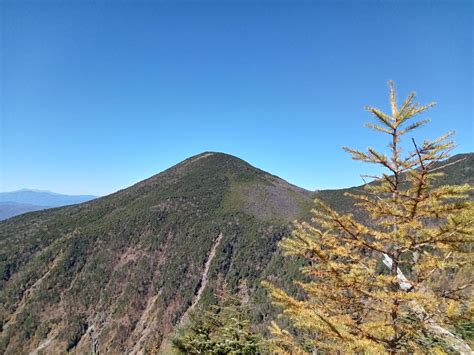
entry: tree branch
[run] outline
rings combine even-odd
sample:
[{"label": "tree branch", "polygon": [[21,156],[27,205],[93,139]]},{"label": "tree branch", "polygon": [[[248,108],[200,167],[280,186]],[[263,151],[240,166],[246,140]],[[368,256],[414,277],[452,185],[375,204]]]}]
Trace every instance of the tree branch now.
[{"label": "tree branch", "polygon": [[[427,318],[427,314],[423,307],[415,301],[412,301],[413,306],[412,308],[416,316],[425,323],[429,331],[430,331],[435,335],[444,340],[453,350],[457,351],[462,355],[472,354],[472,350],[468,344],[464,340],[437,324],[435,320]],[[397,267],[397,280],[401,289],[407,292],[411,291],[413,287],[401,270]],[[390,270],[392,267],[393,261],[387,254],[383,254],[384,258],[383,262]]]}]

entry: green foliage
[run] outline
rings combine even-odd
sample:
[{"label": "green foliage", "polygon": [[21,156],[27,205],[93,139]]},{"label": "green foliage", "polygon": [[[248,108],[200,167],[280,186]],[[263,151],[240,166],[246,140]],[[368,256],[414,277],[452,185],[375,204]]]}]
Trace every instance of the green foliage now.
[{"label": "green foliage", "polygon": [[[191,303],[201,278],[203,264],[217,235],[222,232],[224,237],[209,271],[210,280],[201,300],[204,307],[213,304],[213,291],[219,290],[221,280],[229,284],[233,291],[237,291],[242,280],[246,280],[249,295],[259,286],[260,276],[276,249],[276,244],[285,232],[285,226],[258,219],[258,211],[266,209],[264,201],[249,209],[244,197],[241,207],[228,209],[226,203],[233,194],[232,186],[273,186],[273,177],[232,156],[216,153],[191,158],[166,171],[127,189],[89,203],[27,214],[0,223],[0,270],[4,276],[0,283],[0,316],[2,324],[8,324],[8,330],[1,333],[1,345],[9,351],[32,350],[48,330],[44,328],[36,330],[38,325],[59,318],[63,321],[53,324],[54,334],[70,334],[71,341],[63,337],[61,346],[63,350],[76,345],[75,338],[82,328],[68,319],[84,318],[87,323],[98,328],[98,316],[107,315],[111,320],[103,331],[107,336],[107,348],[120,351],[132,333],[150,298],[159,294],[156,303],[156,319],[162,323],[160,330],[166,330],[174,326]],[[280,182],[277,191],[294,188]]]},{"label": "green foliage", "polygon": [[173,344],[175,348],[184,354],[214,354],[218,355],[233,354],[262,354],[267,352],[264,339],[258,334],[251,329],[248,309],[245,309],[236,298],[226,296],[218,306],[211,306],[209,310],[205,311],[203,310],[195,312],[190,316],[190,324],[180,330],[178,335],[173,340]]},{"label": "green foliage", "polygon": [[61,334],[61,338],[67,342],[66,352],[74,348],[80,340],[83,335],[87,330],[87,326],[86,319],[84,315],[75,315],[67,320],[68,324],[67,331]]}]

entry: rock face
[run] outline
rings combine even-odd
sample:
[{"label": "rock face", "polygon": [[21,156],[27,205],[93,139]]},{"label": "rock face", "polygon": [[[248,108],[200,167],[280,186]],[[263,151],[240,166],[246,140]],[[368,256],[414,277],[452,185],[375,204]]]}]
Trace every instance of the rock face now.
[{"label": "rock face", "polygon": [[[298,273],[298,262],[282,259],[276,244],[289,230],[289,222],[297,218],[305,218],[316,195],[349,211],[352,204],[344,198],[341,191],[310,192],[292,185],[277,177],[260,170],[235,157],[219,153],[203,153],[124,190],[83,204],[29,213],[0,222],[0,318],[1,324],[0,353],[57,353],[66,352],[136,353],[158,347],[180,322],[188,310],[198,304],[208,305],[215,301],[214,295],[225,287],[255,305],[253,321],[263,327],[268,316],[272,312],[260,283],[261,279],[271,277],[276,283],[285,283]],[[473,157],[472,153],[456,167],[454,180],[473,181]]]}]

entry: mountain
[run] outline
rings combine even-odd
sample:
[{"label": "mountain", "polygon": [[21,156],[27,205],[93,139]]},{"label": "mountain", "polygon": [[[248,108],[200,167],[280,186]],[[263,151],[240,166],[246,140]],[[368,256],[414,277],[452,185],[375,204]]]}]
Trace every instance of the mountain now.
[{"label": "mountain", "polygon": [[47,191],[27,189],[23,189],[17,191],[0,193],[0,220],[8,218],[31,211],[35,211],[48,208],[76,204],[88,201],[97,198],[97,196],[87,195],[65,195]]},{"label": "mountain", "polygon": [[60,194],[48,191],[28,189],[21,189],[21,190],[10,192],[0,192],[0,202],[13,202],[48,207],[57,207],[85,202],[97,198],[97,196],[89,195],[68,195]]},{"label": "mountain", "polygon": [[0,202],[0,220],[6,219],[14,216],[22,214],[28,212],[35,211],[47,208],[48,207],[30,204],[5,201],[7,202]]},{"label": "mountain", "polygon": [[[0,353],[61,353],[67,351],[83,353],[96,349],[103,353],[136,353],[159,346],[187,316],[189,310],[197,304],[208,305],[215,302],[214,295],[225,287],[253,306],[252,322],[263,328],[273,311],[259,282],[266,277],[297,292],[297,288],[288,281],[298,274],[299,261],[282,257],[276,243],[290,231],[290,221],[299,218],[306,218],[314,197],[318,196],[343,210],[354,210],[353,204],[343,195],[345,190],[310,192],[254,167],[242,160],[226,154],[207,152],[191,158],[157,175],[111,195],[77,205],[29,213],[0,222],[0,270],[3,276],[0,282],[0,316],[1,322]],[[473,183],[474,153],[462,157],[456,156],[449,160],[464,159],[457,164],[447,166],[445,180]]]}]

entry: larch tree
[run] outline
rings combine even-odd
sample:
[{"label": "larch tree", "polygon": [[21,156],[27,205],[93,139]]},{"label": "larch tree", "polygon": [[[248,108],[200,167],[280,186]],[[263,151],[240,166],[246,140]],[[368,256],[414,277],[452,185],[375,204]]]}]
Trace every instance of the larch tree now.
[{"label": "larch tree", "polygon": [[[281,329],[275,321],[271,323],[272,341],[276,352],[293,354],[320,351],[338,351],[377,353],[417,353],[454,351],[462,354],[472,353],[469,343],[456,332],[456,326],[462,322],[473,325],[472,274],[472,246],[474,214],[469,193],[472,189],[469,185],[457,186],[439,186],[434,184],[445,166],[445,161],[453,147],[450,133],[438,139],[417,144],[408,134],[430,121],[414,119],[432,107],[433,103],[423,106],[414,102],[415,93],[410,94],[401,106],[397,105],[394,87],[390,81],[390,98],[391,114],[387,114],[376,108],[366,107],[377,121],[366,126],[389,137],[388,150],[386,154],[369,147],[366,152],[344,147],[353,159],[381,166],[383,172],[358,193],[348,194],[366,217],[356,219],[353,215],[339,213],[318,199],[310,222],[295,222],[293,234],[280,242],[280,248],[288,255],[297,256],[308,260],[303,270],[309,281],[294,281],[305,291],[305,299],[297,299],[269,282],[264,282],[273,303],[283,309],[283,315],[289,318],[296,332]],[[467,277],[458,278],[453,277],[462,269]],[[292,333],[307,334],[299,337]]]}]

